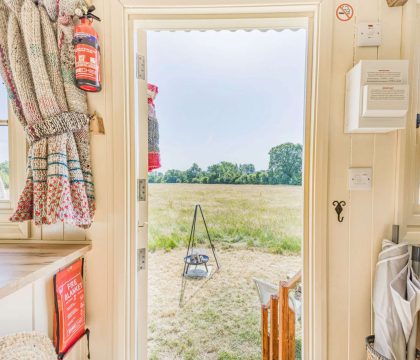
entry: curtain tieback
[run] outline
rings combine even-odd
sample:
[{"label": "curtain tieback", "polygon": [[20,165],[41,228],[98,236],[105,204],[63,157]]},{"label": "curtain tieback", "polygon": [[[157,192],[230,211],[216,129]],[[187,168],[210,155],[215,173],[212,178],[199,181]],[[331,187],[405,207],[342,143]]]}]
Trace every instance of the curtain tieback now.
[{"label": "curtain tieback", "polygon": [[44,120],[44,121],[33,124],[28,125],[24,128],[29,142],[31,144],[44,138],[58,135],[70,132],[74,132],[80,130],[84,128],[88,125],[90,120],[90,116],[86,114],[82,113],[74,112],[65,112],[55,115]]}]

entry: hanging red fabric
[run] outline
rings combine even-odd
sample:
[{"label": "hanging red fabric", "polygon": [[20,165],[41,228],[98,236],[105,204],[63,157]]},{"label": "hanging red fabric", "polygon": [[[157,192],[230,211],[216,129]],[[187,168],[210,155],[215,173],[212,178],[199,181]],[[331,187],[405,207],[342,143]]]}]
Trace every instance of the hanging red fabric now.
[{"label": "hanging red fabric", "polygon": [[159,146],[159,126],[157,121],[154,101],[158,92],[158,87],[155,85],[149,83],[147,92],[148,96],[148,171],[150,172],[157,169],[161,167],[160,151]]}]

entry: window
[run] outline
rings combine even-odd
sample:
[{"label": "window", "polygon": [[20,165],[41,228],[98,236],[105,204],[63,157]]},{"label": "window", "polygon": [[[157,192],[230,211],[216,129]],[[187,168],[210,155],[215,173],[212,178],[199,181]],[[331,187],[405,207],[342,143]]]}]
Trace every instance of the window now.
[{"label": "window", "polygon": [[9,160],[9,140],[8,111],[7,94],[6,89],[3,83],[0,83],[0,202],[10,201],[10,191]]},{"label": "window", "polygon": [[12,223],[8,220],[12,214],[18,200],[18,197],[25,184],[26,162],[26,143],[24,133],[22,127],[14,117],[12,111],[9,106],[7,90],[0,76],[0,238],[14,239],[19,238],[27,238],[29,234],[29,227],[28,223]]}]

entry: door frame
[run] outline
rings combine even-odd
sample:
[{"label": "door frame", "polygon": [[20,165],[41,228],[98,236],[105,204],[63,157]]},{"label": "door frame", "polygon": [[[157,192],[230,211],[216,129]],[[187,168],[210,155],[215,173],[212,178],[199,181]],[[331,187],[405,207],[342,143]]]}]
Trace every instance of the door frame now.
[{"label": "door frame", "polygon": [[135,314],[135,297],[133,292],[136,270],[135,256],[137,227],[136,210],[135,142],[134,89],[135,72],[133,50],[134,21],[149,19],[162,24],[167,20],[195,18],[214,19],[238,17],[252,19],[306,17],[313,28],[312,37],[308,38],[308,71],[306,107],[304,183],[305,188],[304,205],[305,210],[304,223],[303,263],[304,295],[304,359],[327,359],[327,214],[328,148],[329,101],[330,97],[329,84],[330,77],[333,9],[333,0],[312,0],[266,1],[258,6],[245,0],[230,0],[231,6],[226,6],[227,1],[205,1],[206,5],[198,6],[191,0],[178,1],[177,6],[171,4],[171,0],[152,1],[122,0],[111,0],[111,37],[112,51],[107,51],[112,63],[109,78],[113,78],[111,94],[119,94],[111,99],[113,117],[121,119],[121,127],[112,131],[112,140],[115,148],[123,150],[114,154],[114,167],[122,187],[115,192],[114,201],[117,212],[112,224],[115,241],[113,257],[113,343],[113,358],[124,359],[135,359],[136,333],[132,315]]}]

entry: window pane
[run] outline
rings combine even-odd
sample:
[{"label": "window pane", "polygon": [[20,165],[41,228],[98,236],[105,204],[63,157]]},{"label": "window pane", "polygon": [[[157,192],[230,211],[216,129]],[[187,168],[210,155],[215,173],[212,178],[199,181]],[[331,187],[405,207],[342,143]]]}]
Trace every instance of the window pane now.
[{"label": "window pane", "polygon": [[5,200],[9,200],[9,156],[8,133],[8,126],[0,126],[0,201]]},{"label": "window pane", "polygon": [[0,76],[0,120],[7,120],[8,118],[8,104],[7,99],[8,101],[7,91],[5,86]]}]

